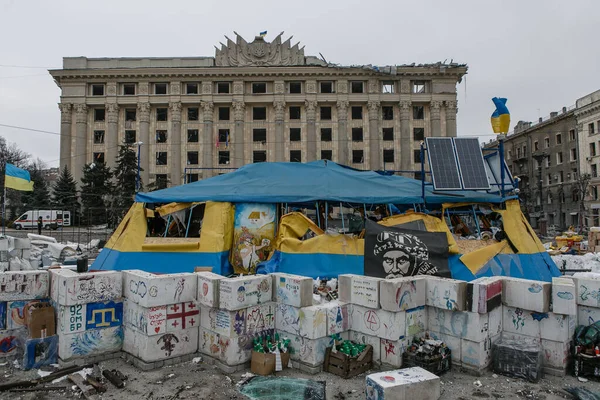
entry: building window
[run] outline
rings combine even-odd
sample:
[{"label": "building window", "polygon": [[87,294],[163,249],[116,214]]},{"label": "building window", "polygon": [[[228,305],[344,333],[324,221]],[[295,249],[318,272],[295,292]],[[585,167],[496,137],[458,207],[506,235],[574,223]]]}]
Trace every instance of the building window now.
[{"label": "building window", "polygon": [[166,143],[167,141],[167,131],[165,130],[157,130],[156,133],[156,143]]},{"label": "building window", "polygon": [[596,177],[598,176],[597,169],[597,164],[592,164],[591,167],[591,176],[595,178]]},{"label": "building window", "polygon": [[94,121],[97,122],[101,122],[105,121],[105,109],[96,108],[95,110],[94,108]]},{"label": "building window", "polygon": [[187,165],[198,165],[199,161],[199,155],[198,151],[188,151],[187,154]]},{"label": "building window", "polygon": [[331,161],[332,159],[332,150],[321,150],[321,160],[327,160]]},{"label": "building window", "polygon": [[167,121],[168,119],[168,109],[166,108],[157,108],[156,111],[156,121]]},{"label": "building window", "polygon": [[136,93],[136,85],[134,84],[123,84],[123,94],[126,95],[135,95]]},{"label": "building window", "polygon": [[589,146],[590,156],[592,157],[596,156],[596,144],[594,143],[590,143]]},{"label": "building window", "polygon": [[158,83],[154,84],[154,94],[159,95],[166,95],[167,93],[167,84],[165,83]]},{"label": "building window", "polygon": [[125,109],[125,121],[136,121],[136,109]]},{"label": "building window", "polygon": [[93,155],[93,161],[96,163],[101,163],[101,164],[105,162],[105,157],[104,152],[94,152]]},{"label": "building window", "polygon": [[219,120],[223,120],[227,121],[230,120],[230,108],[228,107],[219,107]]},{"label": "building window", "polygon": [[230,160],[230,158],[229,151],[219,151],[218,155],[219,159],[218,162],[220,165],[224,165],[229,164]]},{"label": "building window", "polygon": [[331,120],[332,116],[332,108],[328,106],[322,106],[324,107],[320,107],[320,116],[321,120]]},{"label": "building window", "polygon": [[330,128],[321,128],[321,141],[324,142],[331,142],[332,140],[332,129]]},{"label": "building window", "polygon": [[259,142],[265,144],[267,139],[267,133],[266,129],[262,128],[258,129],[253,129],[253,142]]},{"label": "building window", "polygon": [[186,182],[189,183],[197,182],[199,179],[199,174],[195,173],[197,174],[187,174],[186,177]]},{"label": "building window", "polygon": [[198,121],[199,119],[199,108],[193,107],[189,107],[191,108],[187,108],[187,117],[188,121]]},{"label": "building window", "polygon": [[290,128],[290,141],[292,142],[301,141],[301,128]]},{"label": "building window", "polygon": [[547,174],[547,185],[551,185],[552,181],[552,177],[551,174]]},{"label": "building window", "polygon": [[363,107],[361,106],[352,106],[351,109],[352,119],[356,119],[359,120],[363,118]]},{"label": "building window", "polygon": [[545,139],[544,137],[544,148],[549,148],[550,146],[550,140],[547,136]]},{"label": "building window", "polygon": [[534,151],[537,151],[539,149],[539,145],[538,141],[535,141],[534,144]]},{"label": "building window", "polygon": [[289,116],[290,120],[296,120],[301,118],[301,107],[295,106],[291,107],[289,107]]},{"label": "building window", "polygon": [[323,93],[334,93],[333,88],[333,82],[329,81],[322,81],[324,82],[320,82],[320,92]]},{"label": "building window", "polygon": [[519,146],[517,149],[517,159],[520,159],[522,155],[522,150]]},{"label": "building window", "polygon": [[290,82],[289,85],[289,93],[293,94],[297,94],[302,93],[302,83],[300,82]]},{"label": "building window", "polygon": [[167,165],[168,156],[166,155],[169,153],[165,152],[156,152],[156,165]]},{"label": "building window", "polygon": [[363,128],[357,127],[353,128],[352,129],[352,141],[355,142],[362,142],[363,140]]},{"label": "building window", "polygon": [[[592,196],[593,200],[598,200],[598,186],[592,186],[591,188]],[[598,209],[596,209],[596,214],[598,213]],[[596,223],[595,226],[597,226]]]},{"label": "building window", "polygon": [[102,84],[93,84],[92,87],[92,96],[104,96],[104,85]]},{"label": "building window", "polygon": [[393,141],[393,128],[384,128],[382,129],[383,133],[383,140],[386,141]]},{"label": "building window", "polygon": [[510,160],[511,160],[512,156],[512,150],[508,150],[507,159]]},{"label": "building window", "polygon": [[383,152],[383,162],[386,163],[394,163],[394,150],[392,149],[384,149]]},{"label": "building window", "polygon": [[561,134],[557,134],[556,137],[556,142],[557,146],[558,144],[562,144],[562,136]]},{"label": "building window", "polygon": [[595,132],[595,127],[594,123],[589,123],[588,125],[589,135],[593,135]]},{"label": "building window", "polygon": [[352,163],[357,164],[362,164],[364,161],[363,150],[353,150],[352,153]]},{"label": "building window", "polygon": [[552,204],[552,197],[551,193],[548,193],[547,196],[547,204]]},{"label": "building window", "polygon": [[417,180],[422,180],[422,175],[420,171],[414,173],[414,179]]},{"label": "building window", "polygon": [[390,93],[389,94],[395,93],[394,86],[394,82],[392,81],[383,81],[382,84],[382,93],[386,94]]},{"label": "building window", "polygon": [[563,183],[564,181],[564,173],[563,171],[559,171],[559,183]]},{"label": "building window", "polygon": [[552,167],[551,166],[551,157],[546,157],[546,168]]},{"label": "building window", "polygon": [[290,162],[301,162],[301,150],[291,150],[290,153]]},{"label": "building window", "polygon": [[196,83],[187,83],[186,86],[186,94],[198,94],[198,84]]},{"label": "building window", "polygon": [[413,119],[416,120],[423,120],[424,118],[424,107],[422,106],[413,106]]},{"label": "building window", "polygon": [[224,143],[227,145],[229,141],[229,129],[219,129],[218,133],[218,137],[219,143]]},{"label": "building window", "polygon": [[577,149],[573,148],[570,152],[570,161],[576,161],[577,159]]},{"label": "building window", "polygon": [[253,107],[253,120],[266,120],[266,107]]},{"label": "building window", "polygon": [[413,137],[415,141],[423,141],[424,139],[424,128],[413,128]]},{"label": "building window", "polygon": [[187,142],[190,143],[198,143],[199,139],[199,130],[197,129],[188,129],[187,132]]},{"label": "building window", "polygon": [[412,90],[413,93],[425,93],[425,81],[413,81]]},{"label": "building window", "polygon": [[168,183],[167,175],[165,174],[156,174],[155,177],[155,182],[157,189],[163,189],[167,187],[167,181]]},{"label": "building window", "polygon": [[267,92],[267,84],[263,82],[256,82],[252,83],[252,93],[255,94],[262,94]]},{"label": "building window", "polygon": [[419,150],[413,150],[413,162],[416,163],[420,163],[422,162],[421,155],[421,151]]},{"label": "building window", "polygon": [[94,144],[102,144],[104,143],[104,139],[105,131],[103,130],[95,130],[94,133]]},{"label": "building window", "polygon": [[352,81],[351,84],[351,93],[363,93],[363,86],[364,86],[362,81]]},{"label": "building window", "polygon": [[382,109],[382,116],[383,120],[393,120],[394,116],[393,110],[393,106],[383,106]]},{"label": "building window", "polygon": [[136,131],[134,130],[126,130],[125,133],[125,143],[128,144],[134,144],[136,141]]},{"label": "building window", "polygon": [[230,83],[228,82],[218,82],[217,85],[217,93],[220,94],[226,94],[230,93]]},{"label": "building window", "polygon": [[267,155],[266,151],[253,151],[253,163],[267,162]]},{"label": "building window", "polygon": [[563,156],[562,152],[558,152],[556,155],[557,164],[562,164],[563,160]]},{"label": "building window", "polygon": [[575,130],[573,129],[572,128],[569,132],[569,140],[571,141],[575,141],[576,139]]}]

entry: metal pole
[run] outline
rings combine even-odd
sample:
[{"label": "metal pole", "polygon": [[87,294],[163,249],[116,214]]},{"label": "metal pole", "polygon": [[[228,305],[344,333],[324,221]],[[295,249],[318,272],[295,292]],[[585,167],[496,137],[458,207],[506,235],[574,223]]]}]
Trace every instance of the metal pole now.
[{"label": "metal pole", "polygon": [[341,202],[340,203],[340,211],[342,222],[342,230],[345,231],[345,225],[343,211],[343,206]]},{"label": "metal pole", "polygon": [[478,237],[481,238],[481,232],[478,219],[477,220],[477,215],[475,210],[475,206],[473,205],[471,205],[475,224],[477,229]]},{"label": "metal pole", "polygon": [[325,217],[324,215],[325,223],[325,229],[327,232],[328,226],[328,202],[325,202]]},{"label": "metal pole", "polygon": [[137,162],[137,166],[136,185],[136,193],[139,192],[140,188],[140,161],[141,145],[142,145],[139,141],[138,143]]},{"label": "metal pole", "polygon": [[2,210],[2,236],[6,235],[5,234],[6,224],[6,201],[7,189],[5,185],[4,187],[3,195]]},{"label": "metal pole", "polygon": [[317,220],[317,224],[321,229],[320,215],[319,202],[316,202],[316,210]]},{"label": "metal pole", "polygon": [[506,137],[506,135],[501,133],[498,137],[499,143],[498,149],[499,153],[500,165],[500,174],[501,180],[500,184],[501,198],[504,198],[504,183],[505,179],[504,160],[504,141]]},{"label": "metal pole", "polygon": [[425,206],[425,174],[424,159],[424,155],[425,151],[423,142],[421,142],[420,145],[420,149],[421,169],[421,181],[422,191],[421,189],[422,197],[422,201]]}]

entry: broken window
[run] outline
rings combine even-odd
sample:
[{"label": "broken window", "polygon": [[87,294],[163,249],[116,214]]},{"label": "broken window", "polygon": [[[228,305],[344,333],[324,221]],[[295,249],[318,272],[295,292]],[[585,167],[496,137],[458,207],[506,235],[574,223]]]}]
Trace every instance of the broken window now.
[{"label": "broken window", "polygon": [[187,117],[188,121],[198,121],[199,117],[199,108],[191,107],[187,109]]},{"label": "broken window", "polygon": [[198,84],[196,83],[187,83],[186,86],[186,94],[198,94]]},{"label": "broken window", "polygon": [[267,137],[267,133],[266,129],[261,129],[263,128],[259,129],[253,129],[253,142],[257,142],[266,143]]},{"label": "broken window", "polygon": [[556,144],[562,144],[562,136],[561,134],[557,134],[556,137]]},{"label": "broken window", "polygon": [[363,117],[363,107],[361,106],[352,106],[351,109],[352,119],[362,119]]},{"label": "broken window", "polygon": [[199,140],[199,130],[197,129],[188,129],[187,132],[187,142],[190,143],[197,143]]},{"label": "broken window", "polygon": [[557,164],[562,164],[563,160],[563,156],[562,152],[558,152],[556,155]]},{"label": "broken window", "polygon": [[591,124],[588,124],[589,135],[591,135],[595,133],[595,127],[594,123],[589,123]]},{"label": "broken window", "polygon": [[163,189],[167,187],[168,180],[166,174],[156,174],[155,177],[155,182],[157,189]]},{"label": "broken window", "polygon": [[351,84],[351,93],[363,93],[363,82],[361,81],[352,81]]},{"label": "broken window", "polygon": [[382,84],[382,93],[386,94],[386,93],[390,94],[395,93],[394,86],[395,86],[393,81],[383,81]]},{"label": "broken window", "polygon": [[290,162],[301,162],[301,150],[291,150],[290,153]]},{"label": "broken window", "polygon": [[266,120],[266,107],[253,107],[253,120]]},{"label": "broken window", "polygon": [[413,93],[425,93],[425,81],[413,81]]},{"label": "broken window", "polygon": [[134,144],[136,141],[136,131],[134,130],[125,130],[125,143],[128,144]]},{"label": "broken window", "polygon": [[291,106],[293,107],[289,107],[289,116],[290,120],[294,120],[302,118],[301,117],[301,107],[297,106]]},{"label": "broken window", "polygon": [[301,82],[290,82],[289,85],[289,93],[293,94],[297,94],[302,93],[302,86]]},{"label": "broken window", "polygon": [[195,173],[197,174],[187,174],[186,177],[186,182],[189,183],[197,182],[199,179],[199,174]]},{"label": "broken window", "polygon": [[420,149],[418,150],[413,150],[413,162],[416,163],[420,163],[422,162],[421,155],[421,151]]},{"label": "broken window", "polygon": [[126,95],[135,95],[136,93],[136,85],[134,84],[123,84],[123,94]]},{"label": "broken window", "polygon": [[198,165],[199,161],[199,155],[198,151],[188,151],[187,154],[187,165]]},{"label": "broken window", "polygon": [[597,169],[597,164],[592,164],[591,167],[591,176],[595,178],[596,177],[598,176]]},{"label": "broken window", "polygon": [[577,159],[577,149],[573,148],[574,149],[571,149],[570,161],[576,161]]},{"label": "broken window", "polygon": [[322,81],[324,82],[320,82],[320,92],[323,93],[334,93],[333,88],[333,82],[329,81]]},{"label": "broken window", "polygon": [[569,140],[571,141],[575,141],[576,137],[574,128],[573,130],[572,128],[569,132]]},{"label": "broken window", "polygon": [[165,130],[157,130],[156,133],[156,142],[159,143],[166,143],[167,141],[167,131]]},{"label": "broken window", "polygon": [[230,108],[228,107],[219,107],[219,120],[223,120],[227,121],[230,120]]},{"label": "broken window", "polygon": [[125,121],[136,121],[136,109],[125,109]]},{"label": "broken window", "polygon": [[167,93],[167,84],[165,83],[158,83],[154,84],[154,94],[159,95],[166,95]]},{"label": "broken window", "polygon": [[229,129],[219,129],[218,134],[219,135],[218,138],[219,142],[225,143],[227,146],[229,139]]},{"label": "broken window", "polygon": [[297,141],[301,141],[301,128],[290,128],[290,141],[293,142]]},{"label": "broken window", "polygon": [[332,140],[332,129],[330,128],[321,128],[321,141],[326,142],[331,142]]},{"label": "broken window", "polygon": [[321,160],[327,160],[331,161],[332,159],[332,150],[321,150]]},{"label": "broken window", "polygon": [[230,163],[230,158],[229,151],[219,151],[218,155],[219,159],[219,164],[221,165],[225,165]]},{"label": "broken window", "polygon": [[596,156],[596,145],[595,143],[591,143],[589,144],[590,152],[590,156],[592,157]]},{"label": "broken window", "polygon": [[360,142],[363,141],[363,128],[357,127],[353,128],[352,129],[352,141],[356,142]]},{"label": "broken window", "polygon": [[93,162],[96,163],[104,163],[105,159],[105,157],[104,152],[94,152],[93,155]]},{"label": "broken window", "polygon": [[363,151],[364,150],[353,150],[352,153],[352,163],[358,164],[364,162]]},{"label": "broken window", "polygon": [[383,106],[382,109],[382,116],[383,120],[393,120],[394,117],[393,106]]},{"label": "broken window", "polygon": [[416,120],[423,120],[424,118],[424,107],[422,106],[413,106],[413,119]]},{"label": "broken window", "polygon": [[539,145],[538,141],[535,141],[534,144],[534,151],[537,151],[539,149]]},{"label": "broken window", "polygon": [[544,146],[545,148],[549,148],[550,146],[550,140],[547,136],[544,140]]},{"label": "broken window", "polygon": [[104,96],[104,85],[102,84],[93,84],[92,87],[92,96]]},{"label": "broken window", "polygon": [[383,133],[383,140],[386,141],[393,141],[393,128],[384,128],[382,129]]},{"label": "broken window", "polygon": [[256,82],[252,83],[252,93],[255,94],[259,94],[266,93],[267,91],[267,87],[266,83],[262,82]]},{"label": "broken window", "polygon": [[230,93],[230,83],[228,82],[218,82],[217,85],[217,93],[222,94],[226,94]]},{"label": "broken window", "polygon": [[167,165],[167,160],[168,160],[167,156],[167,152],[156,152],[156,165]]},{"label": "broken window", "polygon": [[156,121],[167,121],[168,119],[168,109],[166,108],[157,108],[156,111]]},{"label": "broken window", "polygon": [[424,128],[413,128],[413,137],[415,141],[423,141],[424,139]]},{"label": "broken window", "polygon": [[101,108],[97,108],[95,109],[94,110],[94,121],[99,122],[105,121],[105,110],[104,108],[100,109]]},{"label": "broken window", "polygon": [[383,151],[383,159],[384,163],[394,163],[394,150],[392,149],[386,149],[384,150]]},{"label": "broken window", "polygon": [[103,130],[95,130],[94,133],[94,144],[102,144],[104,143],[104,139],[105,131]]},{"label": "broken window", "polygon": [[321,120],[331,120],[332,116],[332,108],[328,106],[322,106],[324,107],[320,107],[320,116]]},{"label": "broken window", "polygon": [[253,161],[254,163],[265,162],[267,161],[267,155],[266,151],[253,151]]}]

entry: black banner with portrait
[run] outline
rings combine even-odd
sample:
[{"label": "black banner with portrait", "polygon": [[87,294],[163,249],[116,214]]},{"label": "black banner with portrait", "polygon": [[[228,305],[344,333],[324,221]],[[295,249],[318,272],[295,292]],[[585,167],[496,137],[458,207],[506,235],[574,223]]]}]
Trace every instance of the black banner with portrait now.
[{"label": "black banner with portrait", "polygon": [[367,219],[366,224],[364,259],[364,275],[391,279],[404,276],[423,275],[433,275],[447,277],[451,277],[448,265],[448,241],[445,233],[425,231],[383,226]]}]

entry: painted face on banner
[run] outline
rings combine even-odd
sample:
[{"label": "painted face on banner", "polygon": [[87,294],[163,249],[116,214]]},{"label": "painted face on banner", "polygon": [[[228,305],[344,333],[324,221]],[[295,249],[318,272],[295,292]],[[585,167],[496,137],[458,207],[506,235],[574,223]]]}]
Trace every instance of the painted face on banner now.
[{"label": "painted face on banner", "polygon": [[411,264],[411,259],[409,255],[405,252],[401,250],[391,250],[384,253],[383,258],[383,267],[387,275],[402,276],[406,276],[410,270]]}]

